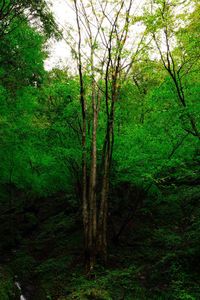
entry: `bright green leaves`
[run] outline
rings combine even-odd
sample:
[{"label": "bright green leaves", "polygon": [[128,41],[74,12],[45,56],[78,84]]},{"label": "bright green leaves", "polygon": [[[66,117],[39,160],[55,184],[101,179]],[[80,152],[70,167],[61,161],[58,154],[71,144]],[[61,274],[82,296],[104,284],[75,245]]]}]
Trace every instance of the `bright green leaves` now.
[{"label": "bright green leaves", "polygon": [[50,10],[45,0],[33,0],[29,1],[25,0],[17,0],[19,1],[11,0],[4,0],[0,5],[0,13],[1,17],[0,30],[0,38],[8,34],[13,31],[12,24],[18,19],[22,24],[26,20],[31,20],[31,24],[37,29],[42,29],[44,34],[48,37],[54,36],[59,39],[60,33],[58,27]]},{"label": "bright green leaves", "polygon": [[46,56],[42,49],[44,41],[43,37],[32,29],[26,22],[22,23],[16,20],[12,25],[13,27],[18,26],[15,30],[1,39],[0,50],[0,62],[2,70],[0,74],[0,80],[8,89],[13,91],[22,87],[23,86],[40,84],[39,83],[41,80],[44,73],[43,64],[44,59]]},{"label": "bright green leaves", "polygon": [[[6,161],[5,166],[2,165],[2,181],[7,182],[11,173],[11,181],[23,188],[46,194],[65,189],[79,179],[81,166],[81,112],[79,100],[79,82],[77,77],[64,70],[54,70],[46,74],[42,65],[47,54],[43,51],[45,38],[28,25],[27,21],[16,18],[9,26],[13,31],[2,37],[0,47],[0,128],[2,148],[1,152],[2,160]],[[198,144],[194,137],[187,132],[191,127],[188,121],[188,114],[194,116],[197,126],[199,126],[199,104],[200,79],[196,73],[199,69],[198,54],[198,45],[199,26],[197,21],[199,9],[198,4],[187,16],[175,11],[180,3],[176,1],[169,5],[162,0],[153,2],[153,9],[146,11],[143,19],[136,16],[131,19],[132,25],[138,22],[144,22],[146,26],[146,34],[151,33],[158,34],[158,42],[162,44],[162,32],[167,28],[172,46],[169,52],[173,55],[175,72],[182,77],[182,86],[187,102],[187,107],[183,108],[180,104],[175,86],[162,64],[159,53],[155,55],[155,44],[146,36],[142,43],[143,50],[139,53],[132,66],[130,74],[124,82],[120,82],[121,88],[116,104],[115,136],[113,170],[117,171],[119,181],[129,181],[145,186],[153,181],[157,183],[165,177],[161,173],[169,168],[180,166],[197,152]],[[89,160],[92,127],[91,94],[91,65],[84,75],[87,110],[87,152]],[[98,124],[97,156],[99,165],[101,158],[106,125],[105,96],[102,92]],[[130,50],[127,46],[121,54],[123,59],[131,55]],[[32,1],[30,5],[38,14],[40,8]],[[113,55],[123,46],[119,42],[113,49]],[[104,79],[100,79],[98,83],[100,90],[104,90]],[[100,51],[100,44],[96,43],[92,46],[94,51]],[[184,26],[175,27],[178,18]],[[165,63],[167,58],[165,49],[162,48]],[[40,1],[42,14],[43,8],[48,13],[45,9],[44,2]],[[109,83],[109,94],[112,87]],[[96,72],[100,72],[97,65]],[[144,45],[147,40],[149,45]]]}]

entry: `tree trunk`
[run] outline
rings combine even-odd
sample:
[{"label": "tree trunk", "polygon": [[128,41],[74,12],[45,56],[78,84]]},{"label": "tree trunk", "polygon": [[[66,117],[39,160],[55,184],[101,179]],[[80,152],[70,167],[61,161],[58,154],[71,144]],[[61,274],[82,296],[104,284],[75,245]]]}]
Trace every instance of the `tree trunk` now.
[{"label": "tree trunk", "polygon": [[[109,175],[111,166],[114,137],[114,111],[115,103],[119,89],[119,78],[121,58],[122,51],[128,34],[130,10],[132,5],[132,0],[129,0],[129,5],[127,9],[125,6],[125,1],[119,1],[119,5],[118,10],[115,14],[110,26],[108,36],[104,33],[103,21],[107,18],[105,14],[104,7],[102,7],[102,18],[97,17],[92,1],[91,4],[92,11],[97,23],[97,32],[94,34],[90,19],[83,1],[73,0],[75,9],[78,33],[78,47],[77,56],[80,84],[80,100],[82,108],[82,190],[83,212],[84,235],[85,241],[85,263],[86,271],[90,276],[96,262],[98,256],[105,264],[107,260],[107,226],[108,204],[109,180]],[[85,26],[88,37],[90,50],[89,69],[91,70],[92,86],[92,106],[93,118],[90,169],[89,180],[87,174],[88,167],[87,163],[86,142],[86,134],[90,135],[90,130],[86,131],[86,122],[89,123],[90,119],[86,113],[86,101],[84,91],[84,85],[82,65],[81,40],[82,40],[81,25],[81,21]],[[107,125],[103,151],[102,164],[101,193],[97,199],[97,189],[97,128],[98,114],[100,107],[99,93],[101,89],[101,83],[99,87],[97,84],[105,79],[105,98]],[[98,50],[99,37],[102,41],[102,37],[106,40],[105,47],[105,52],[100,64],[103,67],[100,73],[95,67],[94,58],[94,51]],[[125,9],[125,19],[122,30],[118,31],[117,23],[121,21],[120,14]],[[115,53],[114,58],[111,54]],[[96,96],[96,88],[98,92]]]},{"label": "tree trunk", "polygon": [[111,111],[107,125],[107,132],[105,140],[103,157],[104,159],[102,184],[101,195],[99,212],[98,227],[98,255],[101,261],[105,264],[107,263],[107,227],[108,205],[109,183],[109,176],[112,158],[113,142],[114,142],[113,138],[114,114],[114,101],[111,106]]},{"label": "tree trunk", "polygon": [[93,118],[92,137],[91,160],[90,178],[89,187],[88,201],[89,203],[89,227],[88,250],[88,254],[86,267],[86,271],[91,273],[91,272],[94,268],[94,266],[96,262],[96,253],[97,253],[96,249],[97,241],[96,242],[97,236],[97,205],[96,201],[97,199],[96,195],[97,167],[97,148],[96,144],[97,140],[97,125],[98,115],[96,102],[95,97],[95,82],[93,79],[92,86],[92,100]]}]

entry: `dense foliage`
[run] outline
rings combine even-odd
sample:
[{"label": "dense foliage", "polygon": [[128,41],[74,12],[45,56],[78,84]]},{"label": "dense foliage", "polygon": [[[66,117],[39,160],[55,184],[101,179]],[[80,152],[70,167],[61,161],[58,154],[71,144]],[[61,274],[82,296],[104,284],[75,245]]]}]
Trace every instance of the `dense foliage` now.
[{"label": "dense foliage", "polygon": [[[106,265],[98,261],[89,275],[84,272],[82,209],[83,175],[82,170],[83,158],[82,135],[82,108],[80,104],[80,74],[65,68],[48,71],[44,70],[44,62],[48,55],[46,45],[47,37],[59,35],[53,18],[44,1],[7,1],[0,1],[0,191],[0,254],[0,300],[18,299],[19,295],[14,283],[17,275],[22,285],[23,294],[29,299],[106,299],[180,299],[195,300],[200,299],[200,275],[199,271],[200,251],[200,143],[200,75],[199,44],[200,30],[198,1],[179,3],[181,1],[154,1],[144,7],[143,15],[131,21],[146,25],[141,49],[135,56],[126,75],[122,72],[115,107],[112,157],[109,176],[109,199],[107,236],[108,240],[108,259]],[[87,110],[85,147],[88,182],[93,138],[93,78],[91,74],[91,65],[83,65],[84,92]],[[102,170],[106,127],[110,120],[107,113],[106,94],[102,93],[99,109],[96,146],[97,178],[96,189],[97,195],[101,193]],[[98,92],[107,89],[103,74],[96,66]],[[108,77],[108,98],[113,96],[112,73]],[[76,65],[77,54],[74,48],[72,64]],[[131,54],[129,49],[119,53],[124,57]],[[113,60],[117,51],[113,45]],[[36,21],[30,24],[30,15]],[[98,52],[98,45],[91,45]],[[165,39],[166,49],[161,45]]]}]

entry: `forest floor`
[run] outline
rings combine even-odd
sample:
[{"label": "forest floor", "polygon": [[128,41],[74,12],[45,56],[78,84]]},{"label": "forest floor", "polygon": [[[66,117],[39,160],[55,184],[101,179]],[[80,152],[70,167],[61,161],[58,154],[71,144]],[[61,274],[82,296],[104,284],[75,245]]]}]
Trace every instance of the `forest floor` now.
[{"label": "forest floor", "polygon": [[[50,197],[30,200],[25,202],[23,206],[16,207],[10,214],[12,221],[12,241],[9,235],[4,234],[1,247],[2,254],[0,264],[2,268],[1,274],[5,274],[0,279],[0,292],[1,300],[14,299],[20,299],[15,287],[11,288],[13,282],[17,279],[21,284],[23,294],[27,300],[62,299],[66,300],[71,299],[134,300],[146,299],[152,300],[177,299],[200,300],[199,251],[198,237],[194,240],[195,224],[191,227],[186,219],[181,216],[176,217],[173,213],[173,207],[169,207],[166,201],[159,205],[159,214],[156,203],[149,209],[140,209],[127,223],[118,239],[114,238],[114,230],[119,232],[127,213],[115,214],[114,211],[109,220],[109,258],[107,268],[98,265],[90,281],[84,274],[83,259],[83,250],[81,214],[75,204],[70,205],[64,192]],[[8,228],[8,217],[3,217],[1,230]],[[10,297],[5,296],[7,288],[13,291]],[[199,193],[193,195],[193,201],[197,200]],[[189,213],[189,207],[185,207],[185,213]]]}]

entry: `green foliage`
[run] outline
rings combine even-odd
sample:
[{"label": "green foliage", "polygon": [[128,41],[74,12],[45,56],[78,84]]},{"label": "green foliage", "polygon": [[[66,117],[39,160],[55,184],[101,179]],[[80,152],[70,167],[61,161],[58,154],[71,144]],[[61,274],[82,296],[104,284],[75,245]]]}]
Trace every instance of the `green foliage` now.
[{"label": "green foliage", "polygon": [[0,299],[5,300],[9,300],[13,298],[15,294],[16,290],[15,292],[14,284],[13,280],[10,274],[7,272],[1,267],[0,268]]},{"label": "green foliage", "polygon": [[[108,231],[110,251],[110,264],[107,269],[98,266],[90,280],[82,272],[82,247],[81,198],[81,168],[82,160],[81,137],[82,129],[78,77],[67,70],[53,70],[47,73],[44,68],[46,37],[52,34],[53,20],[44,1],[18,1],[22,7],[30,10],[35,17],[39,17],[47,36],[37,31],[28,23],[22,11],[18,17],[12,18],[14,11],[3,21],[7,28],[1,36],[0,51],[0,207],[0,227],[1,251],[10,257],[6,263],[19,278],[31,280],[37,278],[38,288],[51,299],[100,299],[104,300],[133,299],[178,299],[192,300],[200,299],[200,281],[199,268],[200,238],[199,137],[191,132],[191,118],[199,131],[200,114],[199,99],[200,84],[198,44],[199,26],[199,6],[196,2],[192,13],[174,15],[173,11],[179,3],[174,1],[165,13],[165,21],[162,17],[163,0],[155,1],[156,7],[152,14],[149,9],[141,20],[146,23],[146,34],[154,32],[160,36],[167,23],[170,31],[170,42],[173,38],[177,41],[171,51],[175,61],[176,72],[181,65],[180,73],[187,103],[186,107],[181,106],[177,97],[177,91],[170,76],[163,67],[163,62],[152,56],[156,46],[148,43],[133,64],[130,74],[122,84],[116,103],[115,112],[114,145],[112,167],[110,171],[110,196]],[[99,174],[106,124],[105,96],[102,92],[97,132],[97,169]],[[91,85],[91,77],[86,69],[84,77],[87,100],[87,138],[86,142],[88,165],[90,161],[90,148],[92,136]],[[13,288],[12,279],[0,269],[0,299],[10,299]],[[97,82],[102,91],[105,86],[104,80]],[[125,59],[130,51],[125,49],[123,55]],[[18,249],[15,255],[9,254],[12,249]],[[176,22],[185,24],[174,29]],[[100,179],[97,184],[98,191],[102,173],[97,175]],[[99,45],[95,45],[94,50],[99,50]]]},{"label": "green foliage", "polygon": [[104,300],[119,299],[122,297],[125,297],[125,299],[133,299],[133,297],[137,297],[137,299],[142,299],[145,295],[145,290],[139,283],[137,279],[137,270],[132,267],[126,269],[106,270],[99,271],[94,274],[94,278],[92,281],[77,273],[73,274],[71,281],[71,290],[76,289],[69,295],[69,299],[100,299]]},{"label": "green foliage", "polygon": [[20,19],[21,24],[22,23],[27,20],[30,20],[30,17],[32,17],[32,25],[35,25],[36,29],[41,28],[48,38],[49,37],[54,36],[58,38],[60,34],[58,27],[50,10],[47,4],[44,0],[30,0],[32,1],[24,0],[20,0],[17,2],[14,0],[6,0],[2,2],[0,8],[1,17],[0,32],[0,37],[4,36],[11,32],[14,29],[10,27],[16,19]]},{"label": "green foliage", "polygon": [[[87,300],[91,299],[96,300],[109,300],[113,299],[109,296],[108,292],[107,292],[103,290],[99,290],[94,288],[92,289],[88,289],[84,291],[78,291],[71,294],[68,298],[68,299],[73,300]],[[59,300],[63,300],[66,298],[61,299]]]},{"label": "green foliage", "polygon": [[20,278],[27,279],[28,279],[36,264],[36,262],[33,257],[26,253],[28,252],[25,251],[19,251],[21,252],[17,252],[16,255],[9,265],[9,266],[15,274],[17,274]]}]

